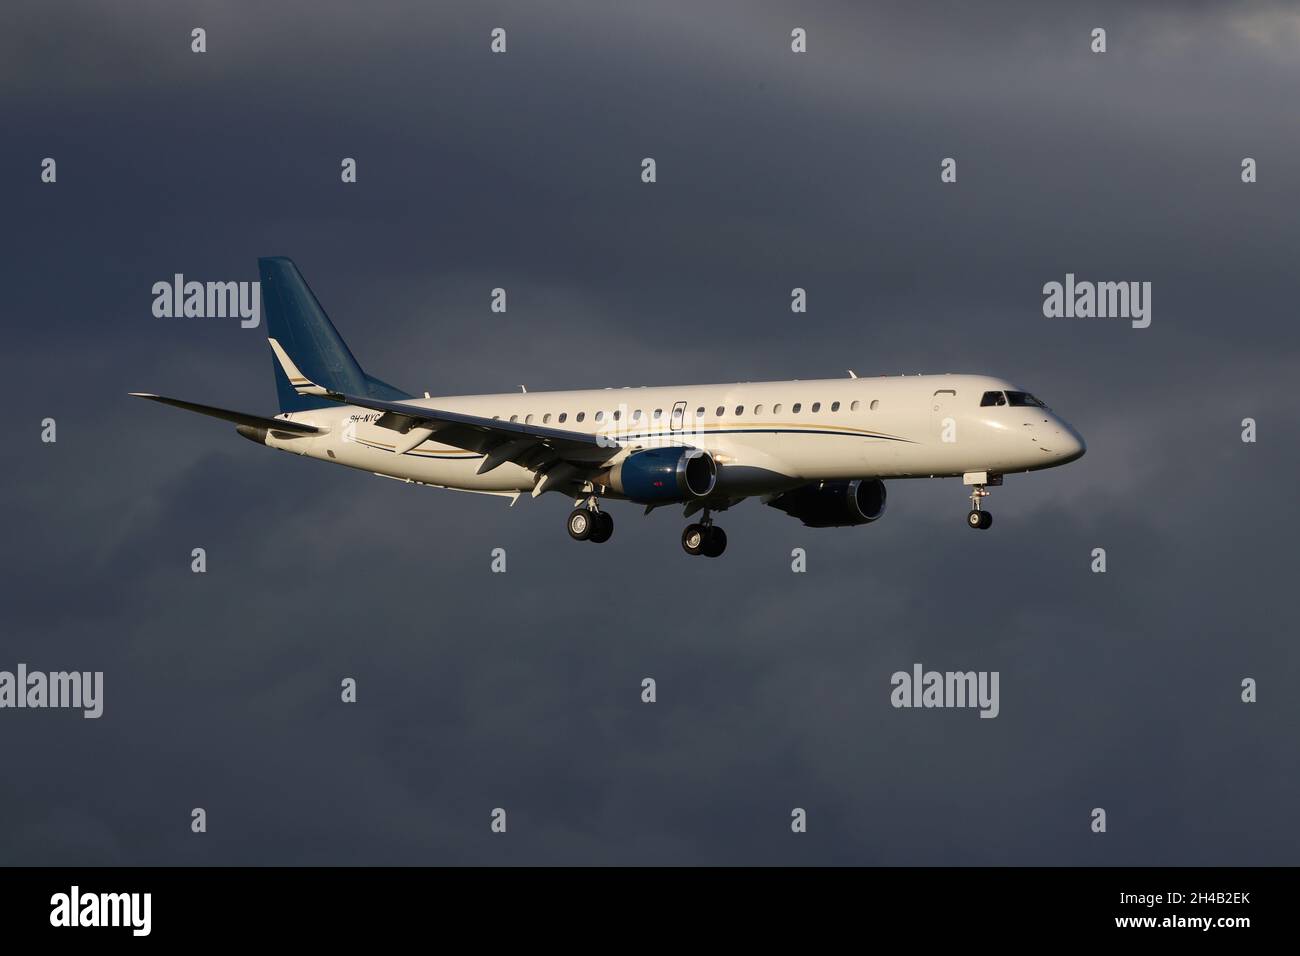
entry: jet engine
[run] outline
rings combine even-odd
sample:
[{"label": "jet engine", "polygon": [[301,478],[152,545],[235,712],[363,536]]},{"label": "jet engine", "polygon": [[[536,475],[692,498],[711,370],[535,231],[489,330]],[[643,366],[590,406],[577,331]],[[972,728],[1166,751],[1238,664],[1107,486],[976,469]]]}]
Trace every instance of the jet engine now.
[{"label": "jet engine", "polygon": [[609,469],[606,484],[616,492],[634,501],[642,503],[677,502],[706,497],[713,492],[717,478],[717,466],[711,455],[700,449],[677,446],[636,451]]},{"label": "jet engine", "polygon": [[799,519],[807,527],[835,527],[867,524],[880,518],[885,509],[886,491],[884,483],[878,479],[860,479],[848,481],[820,481],[801,486],[779,495],[766,503]]}]

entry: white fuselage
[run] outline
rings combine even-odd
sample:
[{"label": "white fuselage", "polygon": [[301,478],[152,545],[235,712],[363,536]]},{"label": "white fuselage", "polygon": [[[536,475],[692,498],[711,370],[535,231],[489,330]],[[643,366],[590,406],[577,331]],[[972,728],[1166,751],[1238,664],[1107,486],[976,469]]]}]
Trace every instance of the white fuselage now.
[{"label": "white fuselage", "polygon": [[[969,375],[907,376],[662,387],[638,387],[408,399],[407,404],[606,436],[620,447],[620,456],[663,445],[691,446],[710,452],[718,464],[717,493],[737,497],[777,492],[812,480],[954,476],[978,472],[1005,474],[1049,467],[1077,459],[1085,449],[1080,435],[1046,407],[980,406],[982,394],[1017,388],[1003,379]],[[402,436],[375,423],[380,413],[351,405],[340,406],[279,416],[327,429],[318,435],[296,436],[272,431],[264,441],[270,446],[399,479],[471,491],[512,494],[532,491],[537,475],[511,462],[477,475],[484,456],[429,440],[402,454],[394,453]]]}]

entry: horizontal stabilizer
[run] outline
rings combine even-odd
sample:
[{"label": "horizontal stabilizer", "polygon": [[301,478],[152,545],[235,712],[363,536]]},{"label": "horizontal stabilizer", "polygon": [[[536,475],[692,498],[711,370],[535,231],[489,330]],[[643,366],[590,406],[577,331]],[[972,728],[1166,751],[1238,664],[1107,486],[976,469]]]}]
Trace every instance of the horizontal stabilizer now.
[{"label": "horizontal stabilizer", "polygon": [[142,398],[238,424],[287,432],[310,434],[320,432],[321,429],[302,423],[248,414],[161,396],[149,393],[128,393],[132,396]]}]

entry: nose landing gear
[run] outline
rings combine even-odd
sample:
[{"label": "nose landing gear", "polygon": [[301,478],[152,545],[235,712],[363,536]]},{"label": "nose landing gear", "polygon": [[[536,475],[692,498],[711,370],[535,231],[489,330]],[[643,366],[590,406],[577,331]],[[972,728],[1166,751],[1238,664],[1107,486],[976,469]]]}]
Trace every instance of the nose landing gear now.
[{"label": "nose landing gear", "polygon": [[973,486],[970,496],[971,508],[967,517],[967,524],[970,529],[984,530],[991,527],[993,517],[991,513],[981,509],[982,499],[989,495],[985,485],[999,486],[1002,482],[1002,475],[991,475],[986,472],[964,474],[963,482]]}]

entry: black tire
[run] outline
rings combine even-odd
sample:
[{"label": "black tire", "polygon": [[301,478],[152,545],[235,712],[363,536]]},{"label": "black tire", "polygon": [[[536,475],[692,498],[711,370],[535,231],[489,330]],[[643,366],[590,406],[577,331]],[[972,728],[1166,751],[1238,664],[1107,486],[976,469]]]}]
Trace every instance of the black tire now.
[{"label": "black tire", "polygon": [[595,513],[585,508],[578,508],[571,512],[567,521],[568,534],[575,540],[584,541],[589,539],[596,527],[596,523],[593,519]]},{"label": "black tire", "polygon": [[682,535],[682,546],[688,555],[696,556],[702,553],[705,542],[707,540],[706,529],[701,524],[692,524],[687,526]]},{"label": "black tire", "polygon": [[985,511],[981,512],[982,516],[982,522],[980,526],[981,529],[988,529],[992,525],[993,517],[990,512]]},{"label": "black tire", "polygon": [[725,532],[720,527],[712,526],[706,529],[705,541],[702,552],[705,556],[712,558],[719,557],[726,549],[727,540]]},{"label": "black tire", "polygon": [[594,543],[604,543],[612,536],[614,525],[612,517],[608,512],[596,512],[594,516],[593,527],[588,539]]}]

